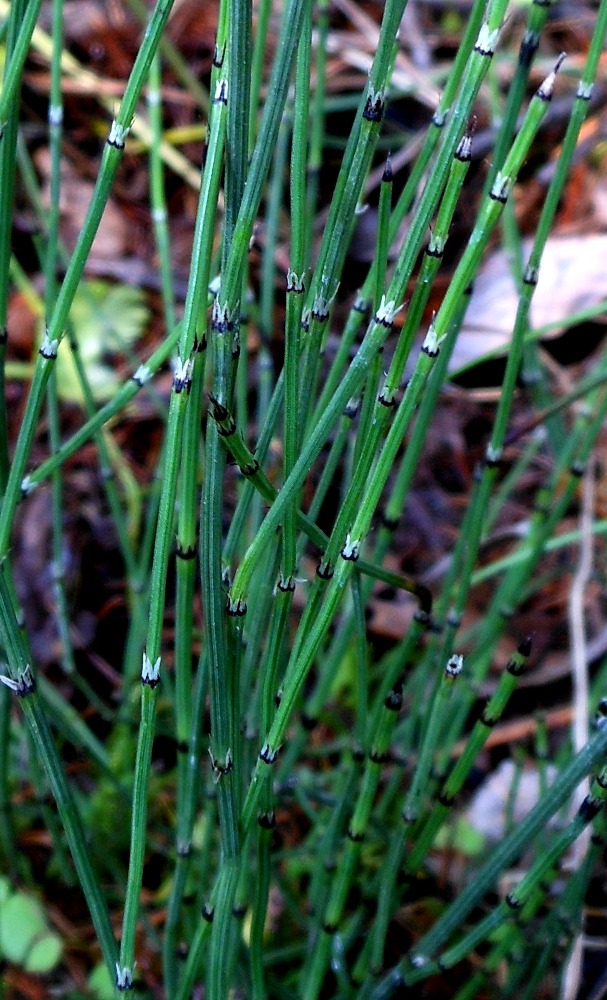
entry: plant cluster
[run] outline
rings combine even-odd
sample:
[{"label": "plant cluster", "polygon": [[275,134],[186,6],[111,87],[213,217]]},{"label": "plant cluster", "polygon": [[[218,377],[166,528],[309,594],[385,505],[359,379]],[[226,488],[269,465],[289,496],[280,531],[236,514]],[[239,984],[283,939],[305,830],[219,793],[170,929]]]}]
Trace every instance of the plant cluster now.
[{"label": "plant cluster", "polygon": [[[94,190],[73,253],[60,238],[64,80],[73,69],[63,43],[63,0],[51,0],[49,36],[40,27],[42,0],[14,0],[3,14],[4,77],[0,101],[0,493],[0,646],[0,823],[2,847],[15,888],[32,877],[20,843],[25,823],[17,791],[27,782],[52,840],[52,878],[81,886],[113,994],[141,989],[176,1000],[194,996],[388,998],[429,979],[458,997],[536,996],[549,975],[564,975],[605,833],[607,731],[603,665],[581,715],[598,713],[590,731],[551,747],[555,772],[548,771],[546,731],[537,723],[538,797],[523,819],[507,822],[499,844],[480,849],[455,810],[481,752],[517,688],[533,649],[530,636],[512,634],[511,616],[542,587],[541,561],[580,494],[580,482],[607,416],[606,351],[566,394],[555,396],[529,314],[543,255],[591,99],[607,26],[607,1],[593,9],[587,51],[571,70],[549,45],[533,69],[554,3],[535,0],[527,9],[518,58],[503,94],[493,68],[509,0],[473,1],[434,112],[404,179],[381,151],[385,139],[396,155],[403,138],[385,126],[389,110],[402,96],[396,74],[406,0],[385,0],[366,83],[359,93],[331,195],[320,180],[327,140],[331,4],[326,0],[220,0],[208,90],[200,86],[167,36],[172,0],[155,3],[105,143]],[[442,397],[476,273],[500,229],[511,253],[519,300],[491,425],[443,575],[430,587],[390,559]],[[121,658],[118,705],[79,668],[66,583],[65,501],[73,458],[92,442],[123,571],[128,627]],[[135,141],[149,151],[149,198],[156,242],[164,334],[144,360],[132,346],[149,316],[140,292],[88,280],[87,261],[126,152]],[[184,304],[178,307],[172,272],[166,170],[193,171],[163,132],[163,64],[203,108],[205,142]],[[42,494],[48,524],[50,577],[62,676],[56,683],[37,667],[33,633],[21,617],[18,548],[21,513]],[[575,80],[568,120],[528,252],[522,244],[512,195],[562,79]],[[461,628],[479,572],[480,549],[540,451],[548,471],[532,498],[524,537],[483,573],[499,580],[473,629]],[[48,41],[50,200],[44,205],[19,121],[25,58]],[[43,322],[13,443],[7,414],[9,302],[15,284],[38,302]],[[466,199],[480,94],[491,92],[497,124],[484,185],[443,295],[435,291],[454,218]],[[111,431],[146,396],[162,434],[153,474],[142,488]],[[378,162],[381,166],[372,258],[357,294],[346,295],[348,256]],[[11,213],[22,188],[38,221],[36,251],[45,281],[40,297],[11,248]],[[383,649],[369,641],[366,614],[380,585],[411,609],[403,634]],[[520,391],[544,437],[526,433],[512,463],[511,418]],[[434,861],[450,848],[467,856],[467,878],[442,888]],[[475,722],[473,712],[504,642],[510,657]],[[133,367],[125,380],[103,369],[108,352],[119,350]],[[76,430],[61,431],[66,398],[85,414]],[[175,765],[160,767],[159,738],[173,741]],[[524,871],[505,893],[497,886],[521,858]],[[574,843],[583,847],[565,879],[559,866]],[[169,393],[159,387],[166,364],[173,366]],[[75,752],[87,762],[84,778],[70,763]],[[29,940],[14,960],[32,961]]]}]

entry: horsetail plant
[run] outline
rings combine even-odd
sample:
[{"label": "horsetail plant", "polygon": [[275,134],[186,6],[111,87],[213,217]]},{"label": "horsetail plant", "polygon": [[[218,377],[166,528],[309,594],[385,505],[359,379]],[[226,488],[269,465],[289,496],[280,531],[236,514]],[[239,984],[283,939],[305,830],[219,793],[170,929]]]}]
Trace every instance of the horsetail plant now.
[{"label": "horsetail plant", "polygon": [[[48,118],[51,206],[44,206],[20,117],[20,91],[42,5],[14,0],[3,33],[4,72],[0,104],[0,657],[0,833],[11,878],[29,878],[16,790],[26,768],[62,874],[73,864],[116,995],[141,987],[176,1000],[207,996],[379,998],[461,967],[457,997],[533,995],[579,929],[586,891],[603,845],[607,739],[603,667],[594,682],[600,711],[587,744],[577,751],[537,721],[538,797],[525,817],[514,820],[515,783],[501,842],[466,860],[466,880],[454,874],[447,894],[435,876],[434,855],[455,833],[473,769],[499,719],[517,703],[516,688],[531,656],[531,639],[515,635],[511,615],[544,584],[538,570],[550,548],[575,544],[560,532],[607,415],[606,352],[562,394],[553,392],[528,320],[542,259],[589,104],[607,29],[607,1],[600,1],[572,109],[528,254],[523,261],[513,189],[534,156],[554,91],[572,71],[544,33],[552,3],[531,3],[509,86],[491,66],[509,10],[508,0],[474,0],[452,65],[435,76],[441,87],[415,157],[398,131],[405,0],[385,0],[366,78],[345,101],[334,90],[332,5],[326,0],[219,0],[209,71],[201,83],[169,35],[172,0],[156,2],[107,135],[89,208],[71,255],[60,234],[61,157],[68,134],[63,0],[53,1]],[[466,502],[442,577],[423,578],[395,557],[407,540],[408,512],[438,421],[474,278],[501,231],[518,284],[518,310],[481,463],[466,483]],[[148,144],[150,227],[156,245],[162,337],[140,355],[110,400],[95,402],[72,306],[92,257],[92,246],[126,152],[132,163]],[[81,670],[70,614],[65,503],[80,450],[92,444],[124,574],[126,639],[105,671],[120,680],[120,705]],[[36,662],[41,640],[18,606],[26,593],[19,543],[22,515],[48,491],[53,593],[63,675],[58,687]],[[16,275],[44,317],[15,435],[7,418],[11,296]],[[146,485],[135,482],[117,421],[127,424],[141,393],[153,392],[160,443]],[[196,191],[188,275],[182,296],[172,267],[171,168],[188,177]],[[202,117],[203,163],[187,163],[164,130],[175,88],[165,88],[167,67]],[[479,569],[482,547],[519,493],[527,501],[536,488],[524,539]],[[40,223],[34,246],[45,283],[42,297],[9,238],[16,196]],[[376,203],[374,247],[357,293],[349,293],[350,251],[371,201]],[[391,643],[380,642],[367,627],[383,586],[406,611],[406,623]],[[394,952],[390,923],[412,901],[422,872],[433,885],[428,911]],[[84,399],[81,420],[66,417],[56,362],[68,341]],[[474,194],[474,135],[490,86],[494,149]],[[332,108],[354,108],[330,192],[324,170],[333,127]],[[456,221],[470,199],[475,211],[442,293],[440,284]],[[516,648],[476,721],[471,714],[505,642]],[[561,858],[591,823],[594,832],[581,864],[562,884]],[[65,765],[59,748],[72,745],[86,762],[86,781]],[[102,814],[130,817],[103,842],[95,823]],[[474,587],[499,575],[481,615],[474,615]],[[523,866],[516,885],[496,899],[495,888],[516,862]],[[146,97],[149,119],[131,153],[129,136]],[[163,773],[159,737],[174,747],[176,762]],[[567,812],[580,784],[595,774],[578,812]],[[364,23],[366,11],[344,3],[339,10]],[[158,377],[168,362],[173,366],[169,392]],[[56,815],[45,803],[45,781],[57,805]],[[524,441],[506,476],[503,462]],[[28,752],[13,749],[26,731]]]}]

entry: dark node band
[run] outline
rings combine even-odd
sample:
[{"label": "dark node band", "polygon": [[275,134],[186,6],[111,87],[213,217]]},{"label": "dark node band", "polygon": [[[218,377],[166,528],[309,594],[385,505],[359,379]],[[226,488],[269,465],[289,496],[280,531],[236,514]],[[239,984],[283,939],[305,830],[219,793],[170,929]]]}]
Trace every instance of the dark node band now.
[{"label": "dark node band", "polygon": [[434,348],[430,348],[424,344],[421,349],[427,356],[431,358],[435,358],[439,356],[440,351],[438,347]]},{"label": "dark node band", "polygon": [[253,461],[244,466],[240,466],[240,470],[243,476],[247,477],[251,477],[257,474],[259,470],[260,466],[258,461],[254,457]]},{"label": "dark node band", "polygon": [[220,761],[214,758],[213,757],[211,763],[213,772],[218,779],[231,773],[233,769],[233,762],[231,759],[227,759],[225,764],[218,762]]},{"label": "dark node band", "polygon": [[531,38],[524,38],[520,46],[518,58],[519,65],[523,68],[528,68],[531,64],[538,47],[539,39],[535,35]]},{"label": "dark node band", "polygon": [[473,51],[478,54],[484,57],[492,58],[494,53],[493,49],[489,48],[485,48],[485,47],[477,43],[474,47]]},{"label": "dark node band", "polygon": [[515,660],[511,660],[508,664],[506,669],[512,676],[517,677],[521,676],[525,671],[525,663],[521,663]]},{"label": "dark node band", "polygon": [[443,807],[448,808],[452,808],[455,802],[455,795],[450,795],[443,791],[441,791],[437,797],[438,801]]},{"label": "dark node band", "polygon": [[183,378],[177,375],[175,375],[173,382],[173,388],[176,394],[180,394],[184,389],[188,395],[191,389],[191,377],[187,376]]},{"label": "dark node band", "polygon": [[550,103],[552,99],[553,93],[553,89],[545,90],[543,86],[536,91],[535,97],[545,103]]},{"label": "dark node band", "polygon": [[286,291],[290,293],[299,294],[303,294],[305,290],[303,280],[298,279],[290,270],[287,274]]},{"label": "dark node band", "polygon": [[320,579],[325,580],[329,580],[334,576],[334,570],[330,564],[320,563],[319,564],[316,570],[316,574]]},{"label": "dark node band", "polygon": [[197,549],[195,545],[191,546],[183,547],[179,545],[176,548],[176,557],[185,561],[191,560],[195,558],[197,553]]},{"label": "dark node band", "polygon": [[364,833],[360,832],[358,833],[354,832],[351,828],[348,828],[347,835],[349,840],[354,843],[359,843],[363,841],[364,837]]},{"label": "dark node band", "polygon": [[28,668],[19,678],[17,687],[15,692],[18,698],[24,699],[36,691],[36,682],[34,676]]},{"label": "dark node band", "polygon": [[425,252],[427,256],[436,259],[441,259],[444,254],[444,248],[435,247],[430,244],[426,247]]},{"label": "dark node band", "polygon": [[320,323],[328,321],[330,315],[329,310],[320,306],[313,306],[311,313],[311,318],[315,320]]},{"label": "dark node band", "polygon": [[462,163],[468,163],[471,161],[472,147],[472,132],[467,131],[464,134],[454,154],[455,159]]},{"label": "dark node band", "polygon": [[401,693],[391,689],[384,702],[384,705],[386,709],[397,712],[401,710],[403,699]]},{"label": "dark node band", "polygon": [[[374,325],[379,325],[384,327],[385,329],[390,330],[392,326],[392,320],[389,316],[393,313],[388,314],[388,313],[381,312],[375,314],[373,318]],[[382,353],[384,349],[383,344],[379,349],[379,353]]]},{"label": "dark node band", "polygon": [[225,80],[220,80],[213,99],[213,104],[222,104],[226,107],[228,102],[227,95],[227,88]]},{"label": "dark node band", "polygon": [[487,714],[486,709],[484,709],[480,717],[480,722],[488,728],[493,728],[498,721],[498,717],[494,717]]},{"label": "dark node band", "polygon": [[381,517],[381,522],[384,527],[389,530],[394,531],[398,526],[400,522],[400,517],[391,517],[384,512],[382,512]]},{"label": "dark node band", "polygon": [[212,407],[212,417],[219,423],[225,422],[231,420],[231,416],[229,410],[214,396],[210,394],[209,396]]},{"label": "dark node band", "polygon": [[257,822],[260,827],[265,830],[273,830],[276,826],[276,820],[274,812],[259,814]]},{"label": "dark node band", "polygon": [[231,437],[235,432],[236,428],[235,423],[232,417],[230,415],[227,426],[222,425],[221,423],[217,423],[217,431],[220,436],[225,437]]},{"label": "dark node band", "polygon": [[386,398],[383,392],[378,395],[378,401],[380,404],[388,409],[393,409],[397,407],[397,402],[395,398]]},{"label": "dark node band", "polygon": [[515,896],[514,893],[509,893],[505,898],[506,905],[510,908],[514,910],[519,910],[522,906],[522,900]]},{"label": "dark node band", "polygon": [[374,97],[370,94],[366,100],[365,106],[362,115],[363,118],[371,122],[381,122],[383,117],[384,109],[384,102],[381,96]]},{"label": "dark node band", "polygon": [[214,917],[214,908],[209,906],[205,904],[202,909],[201,914],[203,919],[207,922],[212,924]]},{"label": "dark node band", "polygon": [[371,750],[369,753],[369,760],[374,763],[378,765],[382,765],[386,763],[391,759],[391,755],[389,751],[379,751]]},{"label": "dark node band", "polygon": [[234,324],[226,311],[222,310],[218,310],[216,313],[215,310],[212,316],[211,329],[213,333],[222,334],[232,332],[234,328]]},{"label": "dark node band", "polygon": [[532,647],[532,636],[528,636],[523,639],[519,645],[517,650],[520,655],[526,657],[530,655]]},{"label": "dark node band", "polygon": [[259,754],[259,759],[261,760],[269,766],[274,764],[278,758],[279,754],[279,750],[272,750],[269,744],[265,744]]},{"label": "dark node band", "polygon": [[247,602],[239,598],[236,602],[232,602],[228,596],[226,603],[226,612],[231,617],[244,617],[247,611]]}]

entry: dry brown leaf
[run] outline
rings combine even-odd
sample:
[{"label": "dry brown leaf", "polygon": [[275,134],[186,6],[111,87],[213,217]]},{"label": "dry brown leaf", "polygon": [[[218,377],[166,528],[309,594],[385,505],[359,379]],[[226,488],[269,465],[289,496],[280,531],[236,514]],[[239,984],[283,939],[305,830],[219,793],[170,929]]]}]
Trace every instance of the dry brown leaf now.
[{"label": "dry brown leaf", "polygon": [[[544,252],[537,285],[531,307],[531,327],[535,328],[549,324],[564,324],[570,314],[592,307],[607,298],[607,234],[549,238]],[[499,251],[489,258],[477,277],[468,310],[450,362],[450,370],[455,370],[476,360],[490,351],[501,350],[509,343],[516,316],[518,297],[505,252]],[[531,240],[524,240],[523,261],[527,261],[531,246]],[[547,336],[556,337],[563,328],[557,326]]]},{"label": "dry brown leaf", "polygon": [[[503,760],[476,791],[465,813],[467,821],[490,842],[498,842],[505,836],[507,811],[516,771],[516,766],[513,760]],[[524,769],[519,776],[512,810],[514,823],[521,822],[537,803],[540,797],[540,779],[538,771],[534,769]],[[556,768],[547,766],[547,777],[549,782],[554,781],[556,774]]]},{"label": "dry brown leaf", "polygon": [[[94,184],[90,181],[82,178],[65,158],[61,162],[60,227],[61,236],[69,250],[73,250],[82,227],[94,190]],[[127,241],[128,223],[118,205],[111,197],[108,201],[90,252],[89,261],[109,260],[115,261],[124,256]],[[42,195],[44,203],[48,205],[50,197],[49,177],[50,173],[50,153],[46,148],[42,148],[37,151],[35,158],[36,166],[44,180]]]}]

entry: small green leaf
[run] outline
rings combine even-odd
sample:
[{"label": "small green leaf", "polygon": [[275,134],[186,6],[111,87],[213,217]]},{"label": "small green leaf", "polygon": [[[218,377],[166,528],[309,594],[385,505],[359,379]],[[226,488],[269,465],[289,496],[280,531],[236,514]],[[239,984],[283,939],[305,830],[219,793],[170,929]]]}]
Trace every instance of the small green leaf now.
[{"label": "small green leaf", "polygon": [[60,937],[52,931],[45,934],[34,943],[23,964],[25,970],[29,972],[42,974],[50,971],[60,962],[62,951],[62,942]]},{"label": "small green leaf", "polygon": [[0,951],[8,961],[22,965],[29,952],[35,939],[46,931],[47,927],[44,912],[39,903],[34,899],[21,893],[16,893],[0,905]]},{"label": "small green leaf", "polygon": [[[149,317],[149,311],[145,303],[145,294],[139,289],[98,280],[84,281],[77,291],[70,313],[70,317],[82,362],[85,368],[95,399],[101,402],[111,397],[118,387],[119,381],[116,373],[109,362],[113,354],[123,351],[141,336]],[[82,395],[76,368],[68,341],[64,340],[60,347],[57,358],[57,382],[61,398],[68,401],[82,403]]]},{"label": "small green leaf", "polygon": [[445,825],[439,830],[434,843],[435,849],[441,849],[447,847],[453,849],[466,856],[474,856],[482,853],[486,846],[485,836],[477,830],[463,817],[459,817],[453,825]]},{"label": "small green leaf", "polygon": [[1,908],[3,903],[7,900],[11,893],[11,886],[9,881],[5,876],[0,876],[0,915],[1,913]]},{"label": "small green leaf", "polygon": [[331,689],[331,698],[335,699],[348,706],[352,705],[352,697],[355,683],[356,673],[356,655],[354,649],[350,648],[342,658],[332,682]]},{"label": "small green leaf", "polygon": [[92,971],[88,980],[88,985],[96,1000],[113,1000],[115,993],[115,984],[112,980],[109,972],[107,968],[104,964],[98,964]]}]

